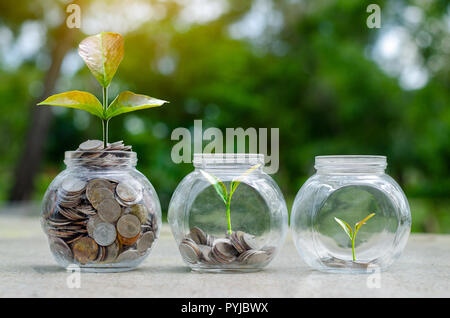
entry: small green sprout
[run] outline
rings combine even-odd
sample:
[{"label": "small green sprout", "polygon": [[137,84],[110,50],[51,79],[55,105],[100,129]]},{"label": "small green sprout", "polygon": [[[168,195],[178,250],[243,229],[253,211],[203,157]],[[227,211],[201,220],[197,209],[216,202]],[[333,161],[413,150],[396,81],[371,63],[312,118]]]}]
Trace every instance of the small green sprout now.
[{"label": "small green sprout", "polygon": [[104,32],[85,38],[79,45],[78,52],[91,72],[102,87],[102,103],[91,93],[80,91],[71,91],[50,96],[45,100],[37,104],[64,107],[79,109],[86,111],[100,118],[102,122],[104,147],[106,148],[108,143],[108,124],[110,119],[121,114],[154,107],[162,106],[166,101],[147,96],[126,91],[122,92],[109,104],[108,97],[108,88],[124,56],[124,41],[121,35],[117,33]]},{"label": "small green sprout", "polygon": [[341,226],[352,242],[352,248],[353,262],[357,261],[356,260],[355,253],[355,245],[356,235],[362,225],[375,215],[375,213],[371,213],[366,217],[362,220],[356,223],[354,229],[351,228],[349,224],[342,220],[338,218],[334,217],[335,221]]},{"label": "small green sprout", "polygon": [[231,224],[231,214],[230,210],[231,200],[232,196],[243,179],[253,171],[262,165],[258,164],[253,166],[247,170],[241,175],[237,177],[232,180],[230,189],[229,194],[225,185],[222,181],[221,181],[215,176],[203,170],[199,170],[205,178],[211,183],[219,196],[221,197],[225,204],[227,213],[227,219],[228,233],[230,234],[232,233]]}]

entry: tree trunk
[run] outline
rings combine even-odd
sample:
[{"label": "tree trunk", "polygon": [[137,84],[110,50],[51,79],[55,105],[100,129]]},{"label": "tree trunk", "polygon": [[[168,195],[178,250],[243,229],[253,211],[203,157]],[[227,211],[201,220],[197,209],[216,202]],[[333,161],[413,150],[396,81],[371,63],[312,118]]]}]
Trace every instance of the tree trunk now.
[{"label": "tree trunk", "polygon": [[43,93],[41,97],[30,105],[31,111],[27,135],[23,151],[15,170],[14,182],[9,195],[9,201],[21,201],[30,199],[34,189],[34,178],[38,172],[42,157],[46,139],[52,118],[52,113],[50,109],[45,107],[36,107],[36,104],[51,95],[53,91],[60,72],[62,62],[66,54],[73,46],[76,34],[79,29],[68,29],[65,20],[56,32],[55,40],[53,44],[51,65],[45,77]]}]

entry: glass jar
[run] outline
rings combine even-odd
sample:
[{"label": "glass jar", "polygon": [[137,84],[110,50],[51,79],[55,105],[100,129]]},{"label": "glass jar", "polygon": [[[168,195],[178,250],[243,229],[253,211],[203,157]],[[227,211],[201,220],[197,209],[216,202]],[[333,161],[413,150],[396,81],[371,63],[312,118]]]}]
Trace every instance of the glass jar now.
[{"label": "glass jar", "polygon": [[161,225],[161,210],[159,200],[153,187],[143,174],[135,169],[137,160],[135,151],[100,151],[70,151],[65,153],[65,163],[67,168],[58,175],[48,187],[43,200],[41,218],[41,225],[48,237],[50,249],[58,264],[64,267],[74,264],[79,266],[82,272],[116,272],[134,269],[147,257],[158,239]]},{"label": "glass jar", "polygon": [[285,237],[288,221],[287,209],[282,193],[271,177],[263,172],[264,156],[260,154],[194,154],[194,171],[185,177],[177,187],[170,201],[168,218],[171,228],[184,262],[194,270],[214,272],[229,271],[240,271],[247,272],[261,270],[275,257]]},{"label": "glass jar", "polygon": [[334,272],[371,272],[375,269],[384,270],[399,257],[405,246],[409,235],[411,224],[411,216],[408,202],[399,185],[385,173],[387,162],[385,156],[318,156],[315,160],[316,174],[309,178],[299,191],[294,202],[291,215],[291,227],[296,248],[305,262],[315,269]]}]

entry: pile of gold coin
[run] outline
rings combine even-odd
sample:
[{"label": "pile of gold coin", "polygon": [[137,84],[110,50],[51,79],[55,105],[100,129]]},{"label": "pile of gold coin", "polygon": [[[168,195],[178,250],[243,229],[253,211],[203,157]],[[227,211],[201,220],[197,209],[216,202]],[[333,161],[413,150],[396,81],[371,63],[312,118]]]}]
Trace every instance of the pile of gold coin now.
[{"label": "pile of gold coin", "polygon": [[224,238],[217,238],[206,233],[198,227],[193,227],[190,232],[182,241],[178,247],[182,256],[188,263],[195,264],[213,265],[224,264],[249,265],[256,265],[266,263],[272,259],[275,249],[272,247],[260,249],[253,235],[240,231],[236,231]]},{"label": "pile of gold coin", "polygon": [[[152,205],[151,195],[134,179],[121,176],[119,179],[94,177],[89,180],[89,176],[77,177],[67,175],[59,186],[50,193],[43,210],[43,224],[50,241],[50,247],[53,253],[67,263],[77,262],[81,264],[95,263],[100,264],[116,263],[135,260],[146,254],[155,241],[158,228],[158,220]],[[81,152],[88,148],[90,152],[99,143],[94,141],[88,141],[80,145]],[[113,143],[111,147],[125,149],[122,143]],[[110,151],[97,150],[98,154]]]}]

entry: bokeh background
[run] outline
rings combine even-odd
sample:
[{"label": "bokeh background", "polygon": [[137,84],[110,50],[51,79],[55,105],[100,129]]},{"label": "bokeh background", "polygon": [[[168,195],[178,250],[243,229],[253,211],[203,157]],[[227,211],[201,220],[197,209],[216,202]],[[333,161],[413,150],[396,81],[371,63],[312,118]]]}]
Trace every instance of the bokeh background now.
[{"label": "bokeh background", "polygon": [[[50,94],[71,90],[87,90],[101,97],[101,89],[76,52],[77,45],[84,37],[103,31],[121,32],[125,38],[125,55],[110,89],[111,97],[125,89],[171,101],[163,107],[116,117],[111,122],[110,140],[123,140],[138,153],[138,168],[151,180],[159,195],[165,213],[172,193],[183,177],[193,169],[191,164],[174,164],[170,158],[171,148],[176,142],[169,137],[176,127],[193,128],[194,119],[203,119],[203,128],[252,127],[280,128],[280,170],[274,177],[280,186],[290,207],[298,189],[313,172],[314,156],[330,154],[379,154],[388,156],[388,173],[400,183],[409,198],[413,219],[413,231],[422,232],[450,233],[450,107],[449,103],[450,7],[448,0],[387,0],[383,1],[317,0],[135,0],[100,1],[21,0],[0,2],[0,200],[4,211],[24,203],[38,204],[51,180],[64,168],[63,157],[65,150],[73,150],[85,139],[101,139],[101,126],[97,119],[82,111],[53,108],[37,108],[35,104]],[[68,29],[65,22],[68,3],[81,5],[81,29]],[[381,29],[369,29],[366,25],[367,7],[371,2],[381,6]]]}]

